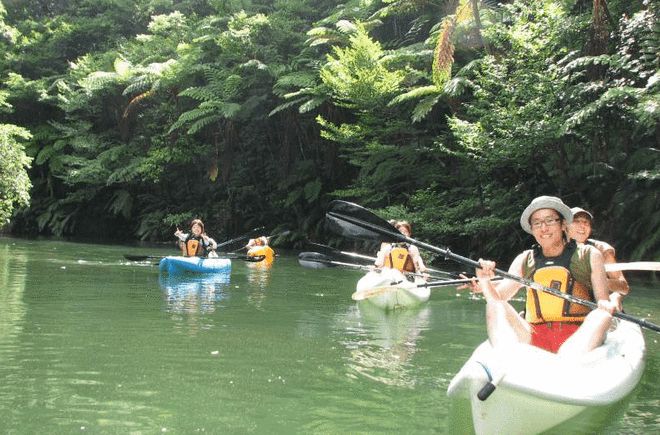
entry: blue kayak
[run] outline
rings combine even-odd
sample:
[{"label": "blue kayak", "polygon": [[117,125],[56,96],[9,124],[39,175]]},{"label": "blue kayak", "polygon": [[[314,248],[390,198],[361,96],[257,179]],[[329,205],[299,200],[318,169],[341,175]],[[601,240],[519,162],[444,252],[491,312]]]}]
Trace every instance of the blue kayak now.
[{"label": "blue kayak", "polygon": [[162,259],[159,264],[159,268],[161,272],[166,272],[170,274],[175,274],[187,272],[198,273],[214,273],[223,272],[228,273],[231,269],[231,260],[226,258],[209,258],[195,257],[169,256]]}]

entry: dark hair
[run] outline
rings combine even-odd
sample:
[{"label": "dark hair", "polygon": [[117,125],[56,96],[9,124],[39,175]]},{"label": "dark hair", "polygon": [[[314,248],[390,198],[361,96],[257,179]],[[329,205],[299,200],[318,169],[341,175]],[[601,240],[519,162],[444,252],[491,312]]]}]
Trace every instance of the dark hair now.
[{"label": "dark hair", "polygon": [[202,231],[201,232],[203,235],[205,231],[204,224],[201,219],[195,219],[191,221],[190,228],[191,228],[196,224],[200,226]]},{"label": "dark hair", "polygon": [[400,226],[402,226],[406,227],[410,235],[412,235],[412,229],[410,224],[408,221],[402,220],[403,221],[398,221],[395,226],[398,230]]}]

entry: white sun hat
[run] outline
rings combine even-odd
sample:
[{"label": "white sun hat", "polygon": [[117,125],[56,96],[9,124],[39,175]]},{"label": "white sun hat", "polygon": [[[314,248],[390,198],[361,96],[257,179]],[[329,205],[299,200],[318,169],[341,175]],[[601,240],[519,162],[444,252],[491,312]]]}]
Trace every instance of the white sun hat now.
[{"label": "white sun hat", "polygon": [[563,216],[567,224],[571,223],[573,219],[573,214],[570,208],[562,202],[562,200],[557,197],[551,196],[540,196],[532,200],[532,201],[523,212],[520,219],[521,226],[527,233],[532,234],[532,229],[530,223],[530,218],[533,213],[541,209],[553,209]]},{"label": "white sun hat", "polygon": [[588,211],[580,207],[575,207],[571,208],[572,215],[574,216],[578,215],[576,214],[582,213],[586,214],[590,219],[591,220],[593,220],[593,214]]}]

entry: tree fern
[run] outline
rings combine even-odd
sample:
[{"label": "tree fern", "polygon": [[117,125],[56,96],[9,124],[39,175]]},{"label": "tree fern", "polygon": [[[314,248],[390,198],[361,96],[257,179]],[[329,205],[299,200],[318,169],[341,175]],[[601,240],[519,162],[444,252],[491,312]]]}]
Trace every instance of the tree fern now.
[{"label": "tree fern", "polygon": [[462,23],[471,19],[473,13],[471,0],[460,0],[456,8],[455,14],[444,18],[442,22],[434,54],[433,69],[433,79],[436,86],[441,87],[450,79],[452,66],[454,61],[454,45],[452,41],[456,27]]}]

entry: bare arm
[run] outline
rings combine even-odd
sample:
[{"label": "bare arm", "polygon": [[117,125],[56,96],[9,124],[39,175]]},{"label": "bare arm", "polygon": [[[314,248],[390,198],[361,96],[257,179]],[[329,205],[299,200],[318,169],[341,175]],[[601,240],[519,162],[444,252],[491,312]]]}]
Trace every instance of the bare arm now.
[{"label": "bare arm", "polygon": [[[622,272],[620,271],[607,272],[608,288],[610,292],[617,292],[625,296],[629,294],[630,288]],[[612,264],[617,262],[615,256],[614,249],[603,252],[604,264]]]},{"label": "bare arm", "polygon": [[[498,282],[495,286],[496,291],[500,294],[500,298],[507,301],[514,297],[522,286],[519,282],[509,279],[505,279]],[[522,277],[523,273],[523,262],[527,255],[525,251],[517,256],[511,264],[508,271],[511,274],[517,276]]]},{"label": "bare arm", "polygon": [[622,311],[621,302],[622,294],[618,292],[615,292],[611,294],[608,288],[608,280],[604,265],[604,258],[600,251],[596,249],[591,251],[590,262],[592,271],[591,274],[591,279],[594,296],[600,308],[604,309],[611,314],[615,311]]},{"label": "bare arm", "polygon": [[384,266],[385,258],[387,254],[391,251],[391,245],[382,242],[381,247],[376,256],[376,260],[374,264],[377,268],[380,268]]},{"label": "bare arm", "polygon": [[409,252],[412,258],[417,273],[422,273],[426,272],[427,269],[424,263],[420,253],[417,247],[415,246],[410,246],[409,248]]},{"label": "bare arm", "polygon": [[[617,292],[623,295],[627,295],[630,290],[629,286],[622,272],[620,271],[615,271],[611,272],[607,272],[608,284],[608,288],[610,292]],[[605,264],[612,264],[617,262],[615,252],[615,248],[607,242],[591,239],[590,242],[599,250],[603,257]]]},{"label": "bare arm", "polygon": [[[508,301],[514,296],[522,286],[519,282],[511,279],[504,279],[495,283],[491,279],[494,275],[494,270],[496,266],[494,262],[481,259],[479,261],[482,267],[476,269],[475,273],[479,282],[473,282],[469,287],[475,292],[479,292],[483,293],[487,300],[492,298],[498,300]],[[508,271],[511,275],[522,276],[522,264],[526,254],[524,253],[515,258]]]}]

